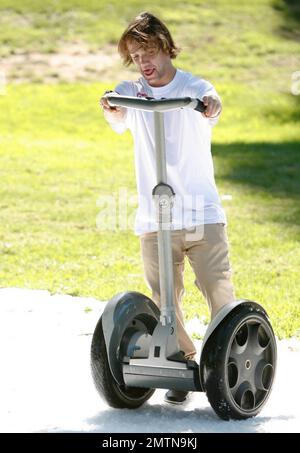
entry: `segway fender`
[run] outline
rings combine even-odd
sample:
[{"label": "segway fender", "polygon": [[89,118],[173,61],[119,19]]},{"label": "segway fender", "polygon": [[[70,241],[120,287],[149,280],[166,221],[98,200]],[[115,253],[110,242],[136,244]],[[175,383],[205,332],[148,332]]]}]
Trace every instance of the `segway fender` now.
[{"label": "segway fender", "polygon": [[[246,304],[253,304],[253,306],[257,308],[258,306],[260,310],[261,310],[267,315],[265,310],[260,305],[255,302],[249,300],[243,299],[245,300],[241,300],[235,301],[222,307],[211,322],[208,327],[205,334],[202,345],[201,351],[201,355],[208,340],[221,322],[232,312],[238,309],[239,306]],[[200,363],[201,361],[201,356],[200,358]]]},{"label": "segway fender", "polygon": [[133,319],[140,315],[146,315],[152,324],[153,330],[159,319],[160,312],[156,304],[146,296],[140,293],[133,291],[130,292],[123,292],[116,295],[107,303],[102,315],[102,324],[110,370],[115,379],[120,385],[124,384],[122,369],[122,357],[120,357],[120,346],[122,338],[127,327],[132,323]]},{"label": "segway fender", "polygon": [[251,303],[257,307],[259,306],[260,309],[266,313],[266,311],[259,305],[251,300],[246,299],[242,299],[240,300],[236,300],[232,302],[229,304],[224,305],[218,312],[207,328],[202,344],[201,353],[202,354],[205,345],[210,337],[216,329],[221,322],[234,310],[236,310],[238,306]]},{"label": "segway fender", "polygon": [[[267,316],[266,312],[262,306],[251,300],[244,299],[242,300],[235,301],[222,307],[211,322],[208,327],[203,340],[202,345],[200,357],[200,369],[204,358],[205,351],[205,347],[209,340],[212,336],[216,330],[219,325],[224,321],[226,322],[226,318],[231,314],[241,309],[243,305],[247,305],[251,304],[253,306],[253,310],[259,310],[263,312]],[[200,371],[200,380],[202,388],[204,389],[204,385],[202,371]]]}]

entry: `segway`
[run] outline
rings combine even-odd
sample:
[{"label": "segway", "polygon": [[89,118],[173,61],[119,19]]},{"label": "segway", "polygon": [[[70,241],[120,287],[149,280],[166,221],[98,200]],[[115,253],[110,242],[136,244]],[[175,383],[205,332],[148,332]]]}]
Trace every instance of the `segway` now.
[{"label": "segway", "polygon": [[191,108],[202,113],[206,108],[200,100],[187,97],[167,99],[140,98],[112,95],[107,96],[110,106],[120,106],[154,112],[154,119],[157,183],[152,192],[154,201],[156,205],[161,305],[161,311],[150,298],[138,292],[128,291],[117,294],[107,303],[94,331],[91,347],[91,370],[95,385],[102,398],[113,408],[138,408],[149,399],[157,388],[173,389],[197,392],[205,392],[212,407],[218,416],[225,420],[234,419],[246,419],[259,413],[269,397],[274,380],[277,353],[275,336],[266,312],[258,303],[248,300],[239,300],[222,307],[208,326],[202,345],[199,364],[193,360],[187,360],[179,347],[174,303],[173,266],[171,241],[172,209],[174,191],[167,181],[163,112],[184,108]]}]

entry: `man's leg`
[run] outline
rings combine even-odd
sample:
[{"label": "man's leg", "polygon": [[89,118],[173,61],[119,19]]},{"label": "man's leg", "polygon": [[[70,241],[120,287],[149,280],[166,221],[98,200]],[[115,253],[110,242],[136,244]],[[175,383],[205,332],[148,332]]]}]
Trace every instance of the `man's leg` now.
[{"label": "man's leg", "polygon": [[202,292],[208,303],[211,314],[211,319],[213,319],[217,312],[225,305],[235,300],[233,285],[231,279],[231,270],[229,260],[229,249],[226,228],[223,224],[208,224],[204,226],[204,233],[202,239],[194,242],[190,241],[185,241],[187,255],[192,268],[195,274],[196,278],[195,284]]},{"label": "man's leg", "polygon": [[[192,358],[196,352],[195,346],[184,328],[184,318],[181,305],[182,298],[184,294],[184,284],[183,280],[184,264],[184,252],[182,240],[184,236],[183,231],[172,231],[172,248],[174,267],[174,290],[176,310],[179,342],[180,349],[184,352],[186,357]],[[160,288],[159,277],[158,254],[158,246],[157,233],[148,233],[140,236],[142,258],[143,259],[145,279],[148,286],[152,292],[152,299],[160,308]]]}]

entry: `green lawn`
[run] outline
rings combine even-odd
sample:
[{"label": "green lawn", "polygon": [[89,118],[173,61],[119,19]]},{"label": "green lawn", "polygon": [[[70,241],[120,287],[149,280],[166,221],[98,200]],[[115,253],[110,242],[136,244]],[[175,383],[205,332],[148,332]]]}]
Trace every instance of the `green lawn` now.
[{"label": "green lawn", "polygon": [[[201,75],[214,83],[223,100],[224,108],[221,120],[213,132],[213,151],[219,195],[232,195],[223,204],[229,220],[228,230],[236,296],[258,300],[269,313],[277,335],[281,338],[300,334],[300,287],[299,278],[300,256],[300,177],[300,96],[291,95],[291,73],[300,69],[299,50],[299,20],[291,2],[259,0],[251,2],[213,0],[182,3],[178,1],[154,2],[151,10],[161,15],[168,23],[183,51],[177,63],[179,67]],[[117,136],[106,124],[98,106],[98,95],[118,82],[100,80],[98,84],[8,84],[5,96],[0,96],[0,285],[48,289],[53,292],[90,296],[105,300],[117,292],[129,289],[150,293],[143,280],[138,238],[130,231],[101,231],[96,224],[99,208],[96,201],[104,195],[117,194],[120,187],[126,188],[129,195],[135,195],[135,187],[132,139],[129,133]],[[147,8],[146,2],[122,2],[78,1],[44,2],[31,0],[16,2],[0,0],[0,55],[4,56],[17,50],[55,51],[61,43],[61,35],[66,40],[80,39],[88,43],[91,49],[109,42],[115,43],[127,21],[139,11]],[[193,275],[187,263],[185,280],[186,292],[184,303],[186,317],[208,316],[207,305],[193,283]],[[133,216],[135,206],[131,204],[128,209]]]},{"label": "green lawn", "polygon": [[226,81],[243,81],[251,91],[252,83],[268,85],[270,81],[284,90],[290,82],[291,72],[299,70],[299,47],[300,31],[299,22],[300,8],[298,0],[227,0],[190,0],[186,3],[179,0],[153,0],[150,7],[149,2],[142,0],[131,0],[124,2],[120,0],[50,0],[46,2],[41,0],[0,0],[0,56],[29,51],[54,52],[67,42],[85,42],[92,51],[104,48],[109,44],[115,45],[127,24],[138,12],[149,9],[166,21],[182,51],[178,60],[185,69],[204,75],[215,82]]}]

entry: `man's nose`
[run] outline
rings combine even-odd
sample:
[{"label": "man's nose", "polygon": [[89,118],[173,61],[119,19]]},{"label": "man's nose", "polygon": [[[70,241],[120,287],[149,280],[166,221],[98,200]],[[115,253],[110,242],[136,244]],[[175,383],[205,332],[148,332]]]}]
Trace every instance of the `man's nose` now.
[{"label": "man's nose", "polygon": [[147,55],[143,55],[140,57],[140,61],[141,65],[145,64],[146,63],[149,61],[149,56]]}]

